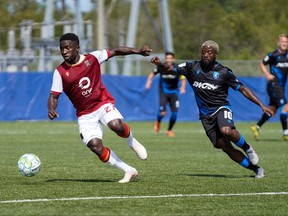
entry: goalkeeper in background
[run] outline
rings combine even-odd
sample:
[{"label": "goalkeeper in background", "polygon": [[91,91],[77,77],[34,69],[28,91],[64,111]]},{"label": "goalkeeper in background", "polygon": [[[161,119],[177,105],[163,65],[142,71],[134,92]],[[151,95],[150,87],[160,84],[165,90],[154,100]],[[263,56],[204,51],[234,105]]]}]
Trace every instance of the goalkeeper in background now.
[{"label": "goalkeeper in background", "polygon": [[[180,103],[179,102],[179,86],[178,88],[179,78],[181,81],[180,94],[184,94],[186,87],[186,80],[184,76],[180,76],[172,71],[164,72],[160,70],[156,67],[153,72],[149,74],[146,84],[146,89],[150,89],[152,85],[152,80],[156,74],[160,74],[159,85],[159,110],[157,114],[157,120],[154,125],[154,130],[157,134],[160,129],[160,125],[161,121],[166,114],[166,106],[168,102],[171,110],[171,115],[167,132],[168,137],[174,137],[175,135],[172,129],[177,119],[177,116]],[[169,65],[175,66],[175,54],[172,52],[165,52],[165,62]]]}]

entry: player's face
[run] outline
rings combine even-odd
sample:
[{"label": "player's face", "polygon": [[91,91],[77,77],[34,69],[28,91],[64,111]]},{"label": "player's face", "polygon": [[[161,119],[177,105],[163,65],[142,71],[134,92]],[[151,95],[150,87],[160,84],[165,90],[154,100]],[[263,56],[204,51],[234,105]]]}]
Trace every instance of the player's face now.
[{"label": "player's face", "polygon": [[215,63],[217,54],[217,52],[213,49],[206,46],[204,46],[201,51],[201,61],[204,65],[208,66]]},{"label": "player's face", "polygon": [[80,48],[75,41],[67,40],[65,40],[60,42],[60,51],[62,56],[66,63],[73,64],[77,63],[77,62],[79,58],[79,50]]},{"label": "player's face", "polygon": [[165,57],[165,61],[168,65],[172,65],[175,61],[175,57],[174,59],[173,55],[166,55]]},{"label": "player's face", "polygon": [[286,51],[288,46],[288,41],[287,37],[280,37],[278,41],[278,46],[281,51]]}]

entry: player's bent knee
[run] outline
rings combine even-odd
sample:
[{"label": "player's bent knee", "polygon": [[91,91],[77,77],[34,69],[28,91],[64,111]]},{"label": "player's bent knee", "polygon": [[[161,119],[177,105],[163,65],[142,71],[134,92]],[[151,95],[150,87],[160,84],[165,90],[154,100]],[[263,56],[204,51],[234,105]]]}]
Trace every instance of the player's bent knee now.
[{"label": "player's bent knee", "polygon": [[103,151],[103,147],[102,140],[97,138],[93,138],[95,139],[92,139],[88,142],[87,147],[93,152],[98,155],[101,155]]},{"label": "player's bent knee", "polygon": [[162,111],[164,112],[160,112],[161,117],[162,116],[165,116],[166,115],[166,111]]},{"label": "player's bent knee", "polygon": [[124,131],[124,127],[123,123],[121,119],[113,119],[115,120],[111,120],[107,125],[109,128],[118,134],[119,133],[123,133]]},{"label": "player's bent knee", "polygon": [[230,137],[232,134],[232,129],[229,127],[224,127],[220,128],[220,130],[221,134],[225,137]]}]

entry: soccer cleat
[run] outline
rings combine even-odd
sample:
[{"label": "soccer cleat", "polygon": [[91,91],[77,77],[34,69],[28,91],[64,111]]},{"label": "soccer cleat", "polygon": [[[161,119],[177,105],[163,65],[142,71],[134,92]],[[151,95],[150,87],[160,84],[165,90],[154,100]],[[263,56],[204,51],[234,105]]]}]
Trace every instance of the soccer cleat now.
[{"label": "soccer cleat", "polygon": [[175,136],[175,134],[172,130],[168,130],[166,133],[170,138],[171,136],[171,138]]},{"label": "soccer cleat", "polygon": [[160,122],[156,121],[154,124],[154,130],[157,134],[159,132],[160,128]]},{"label": "soccer cleat", "polygon": [[287,129],[283,131],[283,139],[284,141],[288,141],[288,130]]},{"label": "soccer cleat", "polygon": [[253,134],[256,141],[259,141],[259,135],[260,137],[259,132],[259,131],[256,126],[256,125],[252,126],[251,125],[251,130]]},{"label": "soccer cleat", "polygon": [[251,163],[254,165],[258,164],[259,160],[259,157],[253,148],[250,146],[250,148],[246,150],[246,154],[248,157]]},{"label": "soccer cleat", "polygon": [[134,169],[130,172],[126,172],[123,178],[124,179],[122,179],[117,182],[122,183],[127,183],[133,181],[138,177],[138,173],[136,169]]},{"label": "soccer cleat", "polygon": [[146,160],[147,158],[147,151],[144,146],[137,141],[134,137],[130,137],[128,142],[129,146],[137,155],[141,160]]},{"label": "soccer cleat", "polygon": [[255,172],[256,176],[255,174],[255,178],[259,178],[258,179],[265,177],[265,170],[261,167],[257,168],[257,170]]}]

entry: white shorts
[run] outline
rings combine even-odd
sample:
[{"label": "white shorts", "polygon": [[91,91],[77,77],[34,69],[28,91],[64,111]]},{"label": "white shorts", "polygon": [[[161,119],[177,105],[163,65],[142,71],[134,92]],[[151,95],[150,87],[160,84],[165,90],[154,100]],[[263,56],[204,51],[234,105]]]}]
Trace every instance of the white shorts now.
[{"label": "white shorts", "polygon": [[89,114],[84,115],[79,117],[78,119],[78,123],[80,134],[81,137],[83,142],[87,145],[90,140],[96,138],[102,139],[103,133],[103,129],[102,127],[103,123],[106,127],[111,120],[119,119],[123,119],[123,117],[120,113],[114,106],[114,105],[110,103],[102,105],[98,110],[97,110]]}]

